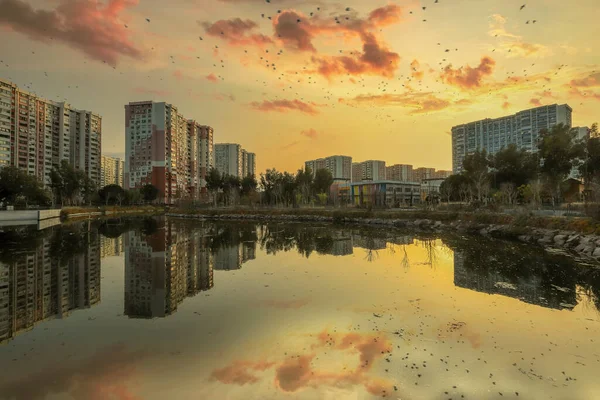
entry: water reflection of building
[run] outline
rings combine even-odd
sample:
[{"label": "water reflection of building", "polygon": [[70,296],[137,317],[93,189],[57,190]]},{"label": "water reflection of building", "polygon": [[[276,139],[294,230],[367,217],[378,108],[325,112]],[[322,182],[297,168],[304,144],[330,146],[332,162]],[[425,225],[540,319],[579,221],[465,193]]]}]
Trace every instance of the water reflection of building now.
[{"label": "water reflection of building", "polygon": [[353,254],[353,248],[352,235],[348,232],[343,231],[333,231],[332,236],[333,242],[331,250],[331,254],[335,256],[344,256]]},{"label": "water reflection of building", "polygon": [[[527,267],[519,268],[520,274],[516,275],[510,273],[511,269],[504,270],[495,266],[493,259],[479,260],[490,264],[484,266],[480,263],[474,263],[467,254],[454,250],[454,282],[455,286],[489,294],[498,294],[518,299],[524,302],[549,308],[559,309],[570,308],[577,303],[575,286],[565,282],[554,281],[536,272],[531,262]],[[503,257],[504,261],[508,262],[508,258]]]},{"label": "water reflection of building", "polygon": [[51,257],[50,238],[44,238],[35,250],[15,255],[11,262],[0,262],[0,343],[8,340],[23,332],[31,330],[40,322],[56,318],[66,318],[75,310],[88,308],[100,302],[101,296],[100,283],[100,245],[98,236],[88,237],[89,243],[83,252],[73,256],[63,263],[56,257]]},{"label": "water reflection of building", "polygon": [[102,260],[107,257],[116,256],[120,256],[123,252],[123,242],[122,235],[116,238],[112,238],[103,236],[101,236],[100,243],[100,256]]},{"label": "water reflection of building", "polygon": [[203,232],[197,229],[189,230],[185,225],[162,221],[155,232],[147,236],[138,231],[131,231],[124,234],[125,266],[125,314],[131,317],[140,318],[164,317],[173,313],[187,296],[193,296],[199,292],[213,288],[213,257],[205,246]]},{"label": "water reflection of building", "polygon": [[240,269],[243,264],[248,261],[256,259],[256,242],[245,242],[235,245],[219,247],[216,251],[214,257],[215,262],[214,269],[219,270],[235,270]]},{"label": "water reflection of building", "polygon": [[377,238],[370,236],[363,235],[357,234],[352,234],[352,241],[355,247],[362,248],[368,250],[383,250],[387,248],[388,239],[384,238]]}]

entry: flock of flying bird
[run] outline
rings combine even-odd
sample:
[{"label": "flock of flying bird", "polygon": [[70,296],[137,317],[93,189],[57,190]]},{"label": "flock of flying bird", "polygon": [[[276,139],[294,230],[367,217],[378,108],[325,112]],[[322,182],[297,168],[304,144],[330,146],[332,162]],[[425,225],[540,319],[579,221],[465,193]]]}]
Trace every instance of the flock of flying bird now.
[{"label": "flock of flying bird", "polygon": [[[299,100],[306,101],[301,92],[304,85],[319,85],[319,81],[311,75],[310,65],[302,67],[302,71],[292,70],[284,71],[284,67],[280,66],[282,60],[288,53],[282,48],[272,50],[259,48],[256,61],[276,76],[275,86],[270,80],[256,80],[257,84],[272,91],[280,89],[282,95],[275,95],[275,100],[288,99],[290,95]],[[439,93],[443,93],[445,97],[453,95],[452,101],[459,101],[463,94],[459,89],[452,92],[447,90],[439,91],[434,91],[422,78],[429,66],[420,69],[411,65],[410,73],[401,75],[397,79],[401,84],[395,85],[393,80],[383,78],[375,85],[380,95],[393,94],[410,96],[417,94],[434,96]],[[218,37],[204,51],[211,51],[220,62],[212,62],[212,67],[217,68],[208,75],[225,82],[228,54],[220,55],[223,50],[219,48]],[[367,83],[364,78],[347,73],[339,82],[352,82],[355,89],[346,91],[345,95],[351,99],[358,97],[362,88],[367,88]],[[341,93],[335,93],[330,89],[332,85],[321,85],[322,98],[329,107],[336,108]],[[384,122],[395,122],[395,119],[376,103],[362,102],[362,106],[367,105],[375,111],[375,118]],[[348,21],[352,22],[353,9],[346,7],[344,16],[329,14],[336,24],[342,24]],[[281,9],[260,12],[260,17],[272,20],[274,15],[283,13]],[[444,55],[459,51],[458,47],[443,46],[438,41],[437,46],[442,47]],[[437,64],[440,70],[451,64],[448,58],[443,57]],[[322,12],[321,7],[306,12],[311,18]],[[244,56],[247,62],[251,61],[251,56],[248,49],[244,49]],[[170,55],[168,60],[171,65],[177,65],[176,56]],[[341,54],[357,55],[358,52],[339,50]],[[199,40],[204,43],[208,43],[208,38],[199,35]],[[424,13],[428,11],[428,6],[422,6],[419,12]],[[269,8],[276,0],[265,0]],[[515,71],[506,72],[507,76],[517,76]],[[33,82],[23,85],[29,89],[33,89]],[[547,90],[548,83],[544,83],[539,89]],[[524,80],[528,80],[527,75],[528,71],[524,69]],[[495,94],[492,88],[486,95],[491,96]],[[524,24],[534,23],[538,20],[527,20]],[[315,90],[304,91],[314,96]],[[68,86],[69,89],[78,89],[80,86]],[[260,90],[262,96],[266,96],[265,89]],[[526,4],[522,4],[520,11],[526,9]],[[206,57],[197,56],[197,59],[203,61]],[[151,18],[145,18],[147,24],[151,23]],[[0,60],[0,65],[10,66],[6,63]],[[296,22],[300,24],[304,23],[299,17]],[[159,77],[160,81],[168,80],[164,77]],[[434,0],[432,4],[438,4],[439,0]],[[346,102],[346,106],[352,106],[351,102]],[[441,79],[437,78],[434,82],[439,83]],[[45,77],[49,77],[47,72],[43,72]],[[559,67],[555,74],[563,68]],[[113,66],[113,70],[117,70],[117,66]],[[118,73],[123,74],[122,68]],[[151,74],[146,77],[152,79]],[[424,17],[423,22],[428,22]],[[293,58],[293,52],[289,52]],[[506,51],[511,52],[511,48]],[[333,82],[332,78],[329,83]]]}]

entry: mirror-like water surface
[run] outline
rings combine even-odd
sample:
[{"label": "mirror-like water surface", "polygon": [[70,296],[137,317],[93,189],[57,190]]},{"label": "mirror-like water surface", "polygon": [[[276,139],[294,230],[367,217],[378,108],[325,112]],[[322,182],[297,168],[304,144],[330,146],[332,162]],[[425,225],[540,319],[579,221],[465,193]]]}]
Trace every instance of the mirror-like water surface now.
[{"label": "mirror-like water surface", "polygon": [[159,399],[444,399],[600,399],[600,270],[532,248],[478,238],[298,224],[216,223],[158,219],[132,219],[78,223],[35,232],[24,228],[0,233],[0,399],[116,399],[120,400]]}]

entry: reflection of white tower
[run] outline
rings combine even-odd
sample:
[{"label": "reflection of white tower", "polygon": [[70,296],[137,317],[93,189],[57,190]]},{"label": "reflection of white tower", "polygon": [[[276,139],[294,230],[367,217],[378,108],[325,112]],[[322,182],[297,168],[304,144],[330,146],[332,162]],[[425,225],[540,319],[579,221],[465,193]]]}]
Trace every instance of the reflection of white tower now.
[{"label": "reflection of white tower", "polygon": [[215,261],[214,269],[219,270],[236,270],[241,268],[242,262],[242,254],[239,243],[238,245],[223,247],[218,249],[214,257]]}]

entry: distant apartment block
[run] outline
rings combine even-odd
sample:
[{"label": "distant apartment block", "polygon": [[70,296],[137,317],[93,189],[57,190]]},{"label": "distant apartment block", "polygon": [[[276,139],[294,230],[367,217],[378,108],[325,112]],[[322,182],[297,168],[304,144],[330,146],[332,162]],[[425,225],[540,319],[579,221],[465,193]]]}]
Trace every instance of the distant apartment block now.
[{"label": "distant apartment block", "polygon": [[232,143],[223,143],[221,144],[215,144],[215,162],[216,168],[221,174],[230,175],[242,178],[248,175],[256,175],[256,157],[255,153],[250,153],[243,149],[241,145]]},{"label": "distant apartment block", "polygon": [[397,164],[387,167],[386,168],[386,177],[388,180],[402,182],[412,182],[413,176],[413,166],[405,164]]},{"label": "distant apartment block", "polygon": [[424,180],[433,178],[435,173],[435,168],[415,168],[417,169],[413,169],[413,182],[415,182],[419,183]]},{"label": "distant apartment block", "polygon": [[370,181],[375,181],[386,180],[386,165],[385,161],[375,160],[369,160],[364,162],[356,163],[352,163],[352,172],[353,182]]},{"label": "distant apartment block", "polygon": [[159,200],[170,205],[179,199],[196,199],[206,190],[206,173],[212,166],[212,150],[213,128],[199,124],[195,121],[186,119],[174,105],[163,102],[142,101],[125,104],[125,129],[126,155],[124,173],[124,189],[139,188],[146,184],[151,184],[159,188]]},{"label": "distant apartment block", "polygon": [[310,168],[314,177],[314,175],[318,169],[325,169],[329,170],[336,181],[352,181],[352,157],[339,155],[335,155],[329,157],[312,160],[305,162],[305,168]]},{"label": "distant apartment block", "polygon": [[49,184],[51,170],[65,160],[77,169],[84,171],[96,184],[100,183],[100,167],[102,128],[102,117],[92,112],[79,110],[72,107],[67,103],[48,100],[18,88],[16,84],[0,79],[0,166],[10,165],[15,166],[38,178],[42,183]]},{"label": "distant apartment block", "polygon": [[560,105],[554,104],[521,111],[513,115],[492,119],[485,119],[452,127],[452,155],[453,173],[460,173],[462,169],[462,163],[465,156],[480,150],[486,150],[488,154],[494,154],[513,143],[519,149],[530,151],[537,151],[537,146],[540,130],[545,129],[550,129],[555,125],[562,123],[570,127],[572,126],[572,109],[566,104]]},{"label": "distant apartment block", "polygon": [[124,171],[124,160],[119,158],[115,158],[107,156],[101,156],[101,170],[100,183],[99,187],[103,187],[111,184],[115,184],[123,187],[124,183],[123,181],[124,177],[123,173]]},{"label": "distant apartment block", "polygon": [[255,153],[248,152],[244,150],[242,152],[242,177],[251,176],[256,176],[256,157]]}]

